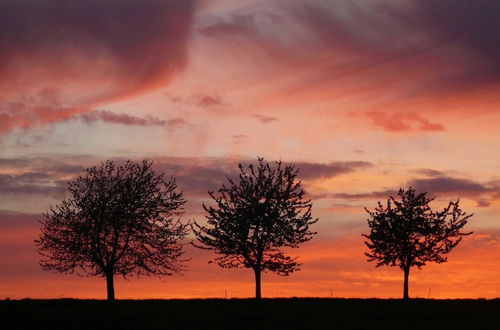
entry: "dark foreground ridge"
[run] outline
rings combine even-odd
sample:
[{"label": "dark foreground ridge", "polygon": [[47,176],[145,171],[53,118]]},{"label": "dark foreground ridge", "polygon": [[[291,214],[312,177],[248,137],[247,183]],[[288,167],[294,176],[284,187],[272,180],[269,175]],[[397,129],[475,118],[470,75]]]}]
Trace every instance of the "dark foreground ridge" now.
[{"label": "dark foreground ridge", "polygon": [[149,300],[121,300],[113,302],[94,300],[61,299],[57,300],[34,300],[30,299],[0,301],[0,319],[3,329],[194,329],[367,329],[372,328],[399,329],[500,329],[500,320],[497,315],[500,308],[500,300],[427,300],[419,299],[407,301],[397,300],[359,299],[330,299],[293,298],[289,299],[265,299],[258,301],[247,299]]}]

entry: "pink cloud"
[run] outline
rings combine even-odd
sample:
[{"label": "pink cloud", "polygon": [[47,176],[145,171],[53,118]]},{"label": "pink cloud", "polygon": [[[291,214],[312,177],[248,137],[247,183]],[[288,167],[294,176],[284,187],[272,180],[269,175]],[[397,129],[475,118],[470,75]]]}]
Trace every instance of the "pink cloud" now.
[{"label": "pink cloud", "polygon": [[167,84],[176,73],[183,69],[187,62],[187,44],[194,8],[194,0],[110,1],[91,0],[55,3],[47,0],[23,4],[9,1],[0,3],[0,21],[4,22],[0,36],[0,51],[3,55],[0,62],[0,134],[16,128],[28,128],[68,119],[80,113],[84,113],[101,104],[121,99]]},{"label": "pink cloud", "polygon": [[401,112],[391,113],[380,111],[371,111],[366,113],[366,116],[372,120],[373,125],[381,128],[386,131],[393,132],[405,132],[414,130],[423,131],[439,132],[445,130],[442,124],[430,122],[430,120],[414,113],[405,113]]},{"label": "pink cloud", "polygon": [[280,120],[276,117],[270,116],[258,114],[255,114],[251,116],[257,119],[261,122],[265,124],[274,122]]}]

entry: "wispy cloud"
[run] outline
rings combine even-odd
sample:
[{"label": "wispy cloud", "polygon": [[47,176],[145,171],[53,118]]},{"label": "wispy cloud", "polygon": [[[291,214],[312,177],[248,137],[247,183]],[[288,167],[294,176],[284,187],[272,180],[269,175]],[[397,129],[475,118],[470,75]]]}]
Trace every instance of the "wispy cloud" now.
[{"label": "wispy cloud", "polygon": [[418,114],[401,112],[391,113],[380,111],[368,111],[365,115],[372,120],[373,125],[381,128],[386,131],[393,132],[404,132],[416,130],[418,131],[437,132],[445,130],[442,124],[432,122],[428,119]]},{"label": "wispy cloud", "polygon": [[150,116],[146,117],[139,117],[127,114],[117,114],[110,111],[104,110],[99,111],[94,111],[80,115],[80,117],[84,122],[89,124],[94,123],[100,121],[109,123],[126,125],[143,126],[162,126],[166,124],[166,121],[155,117]]},{"label": "wispy cloud", "polygon": [[[495,181],[483,183],[468,179],[454,177],[448,176],[441,172],[428,169],[424,169],[423,174],[432,176],[425,178],[418,178],[410,179],[405,185],[401,187],[405,189],[411,186],[418,192],[427,192],[430,197],[435,196],[439,198],[449,198],[453,199],[460,198],[468,198],[475,201],[478,207],[486,207],[490,206],[492,202],[500,197],[500,185]],[[400,187],[393,188],[366,192],[354,193],[326,193],[315,196],[318,198],[329,198],[352,201],[367,200],[375,199],[382,200],[386,200],[391,196],[396,196]]]},{"label": "wispy cloud", "polygon": [[322,178],[329,178],[344,174],[345,174],[369,168],[373,166],[373,164],[369,162],[363,161],[340,161],[324,164],[320,163],[298,162],[294,165],[299,169],[301,177],[307,180],[314,180]]},{"label": "wispy cloud", "polygon": [[258,114],[254,114],[251,116],[257,119],[261,122],[265,124],[266,124],[278,121],[279,120],[277,117],[264,115]]},{"label": "wispy cloud", "polygon": [[130,126],[140,126],[144,127],[157,126],[163,126],[171,128],[180,128],[189,125],[189,124],[185,119],[181,118],[174,118],[167,120],[161,119],[153,116],[139,117],[134,115],[126,114],[118,114],[110,111],[104,110],[94,111],[86,113],[80,115],[79,118],[85,122],[85,123],[90,124],[98,122],[102,122],[114,124],[118,124]]}]

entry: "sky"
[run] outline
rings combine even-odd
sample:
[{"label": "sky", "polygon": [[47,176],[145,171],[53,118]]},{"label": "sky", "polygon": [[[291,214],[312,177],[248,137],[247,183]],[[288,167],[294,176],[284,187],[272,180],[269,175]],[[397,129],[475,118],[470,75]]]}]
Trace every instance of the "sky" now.
[{"label": "sky", "polygon": [[[465,229],[475,231],[450,253],[447,263],[427,265],[410,273],[410,294],[437,298],[452,297],[500,296],[500,155],[497,148],[500,143],[500,3],[496,0],[416,0],[394,1],[372,0],[125,0],[24,0],[3,0],[0,9],[0,298],[105,298],[105,280],[42,271],[34,242],[40,232],[41,214],[67,196],[67,181],[83,174],[84,169],[107,160],[152,159],[156,170],[175,176],[188,201],[182,221],[205,221],[201,202],[210,200],[207,191],[216,189],[237,171],[237,164],[256,162],[257,157],[295,164],[304,188],[313,202],[313,215],[321,220],[312,228],[319,233],[310,241],[289,252],[302,262],[301,270],[286,277],[268,273],[263,275],[263,296],[401,296],[403,273],[396,267],[379,267],[367,262],[362,234],[368,232],[366,207],[371,209],[401,188],[412,186],[437,198],[431,205],[437,209],[458,197],[464,211],[474,214]],[[117,279],[116,298],[244,297],[253,295],[253,273],[248,270],[222,269],[208,262],[215,254],[187,246],[186,256],[192,258],[182,276]]]}]

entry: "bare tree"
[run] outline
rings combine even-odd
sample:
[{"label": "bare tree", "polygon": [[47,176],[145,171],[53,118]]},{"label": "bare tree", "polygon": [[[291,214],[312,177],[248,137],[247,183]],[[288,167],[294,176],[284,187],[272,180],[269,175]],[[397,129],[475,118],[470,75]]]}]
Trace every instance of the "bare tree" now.
[{"label": "bare tree", "polygon": [[180,272],[183,268],[181,256],[183,252],[183,245],[181,241],[187,233],[187,225],[183,225],[179,221],[185,201],[173,178],[166,181],[163,174],[158,175],[151,169],[152,161],[144,160],[140,163],[128,161],[120,167],[108,160],[99,166],[86,169],[85,174],[68,183],[69,197],[55,207],[51,206],[41,222],[42,226],[40,237],[36,242],[39,252],[44,258],[41,262],[42,269],[65,273],[72,273],[79,271],[91,276],[101,276],[106,278],[108,300],[114,300],[114,275],[126,277],[134,275],[169,275]]},{"label": "bare tree", "polygon": [[218,265],[224,268],[231,268],[235,267],[250,268],[254,271],[256,285],[255,294],[257,299],[261,299],[261,273],[267,271],[275,272],[280,275],[287,275],[299,269],[300,265],[295,258],[286,255],[280,248],[285,247],[297,248],[299,244],[310,240],[315,233],[309,230],[309,226],[319,219],[312,219],[311,212],[312,202],[304,199],[305,192],[301,188],[301,182],[297,180],[298,169],[291,165],[285,165],[280,161],[273,167],[259,157],[257,167],[251,164],[246,168],[239,164],[240,173],[238,182],[228,177],[228,185],[223,184],[216,195],[212,190],[208,193],[215,203],[216,207],[203,205],[208,223],[205,227],[195,222],[191,227],[201,245],[194,244],[198,247],[213,250],[220,255],[215,260]]},{"label": "bare tree", "polygon": [[377,261],[377,267],[384,265],[400,267],[404,273],[404,282],[403,299],[409,299],[408,286],[410,268],[416,265],[419,269],[428,262],[442,263],[447,261],[446,255],[460,242],[463,236],[472,234],[472,232],[465,233],[460,231],[467,223],[472,214],[467,214],[460,209],[459,200],[450,203],[441,211],[433,211],[428,204],[436,198],[428,198],[425,192],[417,194],[411,186],[407,191],[400,189],[398,193],[399,201],[391,196],[385,206],[379,201],[374,213],[365,208],[369,215],[368,224],[370,228],[370,233],[364,236],[369,240],[364,243],[372,251],[365,253],[369,261]]}]

